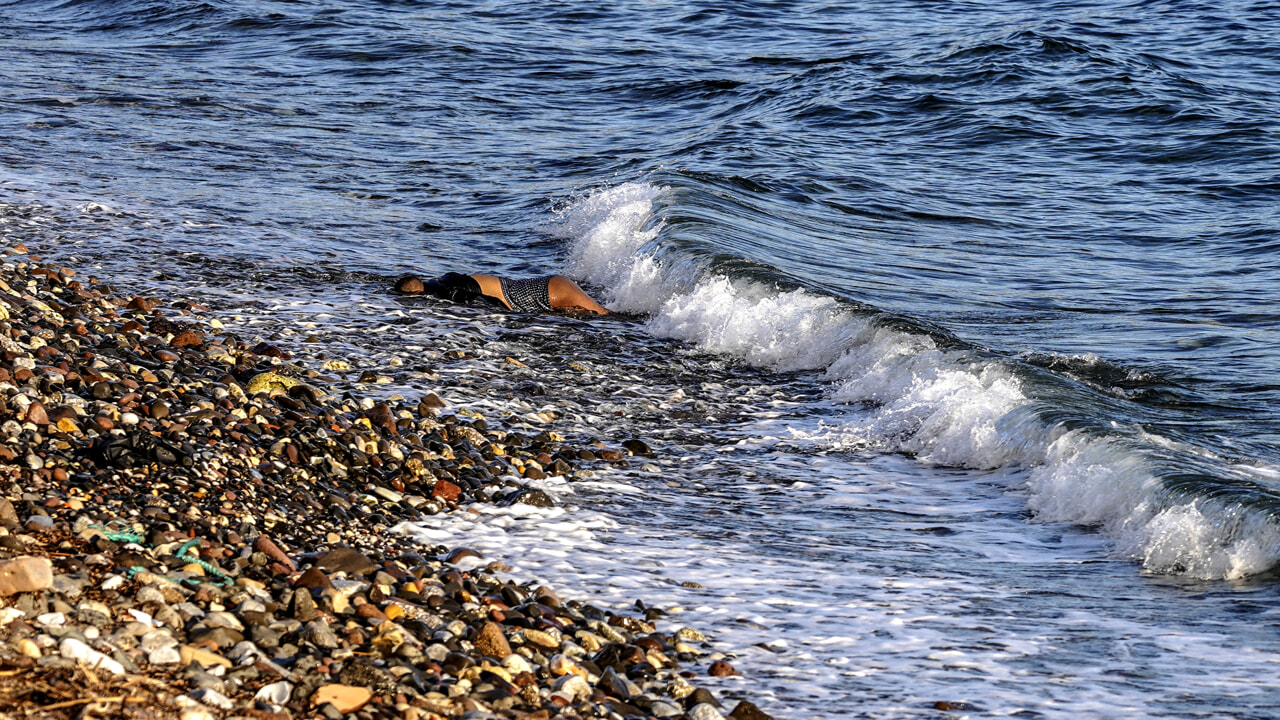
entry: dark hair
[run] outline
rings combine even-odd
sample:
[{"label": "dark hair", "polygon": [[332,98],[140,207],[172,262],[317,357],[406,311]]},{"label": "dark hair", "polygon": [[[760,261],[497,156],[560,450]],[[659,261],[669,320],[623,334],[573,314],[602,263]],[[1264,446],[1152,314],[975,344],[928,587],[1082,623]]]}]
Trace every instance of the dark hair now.
[{"label": "dark hair", "polygon": [[423,293],[461,303],[471,303],[483,298],[479,283],[469,275],[453,272],[438,277],[423,281]]}]

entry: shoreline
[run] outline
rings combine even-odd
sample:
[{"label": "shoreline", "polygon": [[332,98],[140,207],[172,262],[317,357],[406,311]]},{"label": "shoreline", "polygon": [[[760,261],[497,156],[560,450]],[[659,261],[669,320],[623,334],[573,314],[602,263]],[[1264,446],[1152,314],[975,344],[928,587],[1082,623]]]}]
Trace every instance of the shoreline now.
[{"label": "shoreline", "polygon": [[212,312],[187,302],[121,296],[70,268],[50,266],[18,244],[5,250],[0,276],[0,466],[6,482],[0,497],[0,710],[36,717],[67,717],[92,708],[132,717],[396,717],[639,717],[750,720],[769,717],[748,701],[724,702],[696,684],[700,676],[737,674],[724,660],[713,660],[699,631],[656,632],[657,607],[629,617],[560,597],[550,588],[502,580],[500,559],[484,565],[469,548],[426,547],[390,528],[477,502],[553,504],[553,497],[519,482],[622,462],[650,451],[640,440],[578,447],[554,433],[446,407],[433,393],[413,402],[328,391],[324,373],[292,364],[286,351],[265,341],[248,346],[224,329]]}]

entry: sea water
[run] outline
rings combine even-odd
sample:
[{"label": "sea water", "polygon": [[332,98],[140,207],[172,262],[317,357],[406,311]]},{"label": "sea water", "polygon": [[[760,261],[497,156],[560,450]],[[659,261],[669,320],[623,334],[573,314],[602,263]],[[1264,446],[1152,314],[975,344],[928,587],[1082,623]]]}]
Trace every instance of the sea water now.
[{"label": "sea water", "polygon": [[[504,561],[515,579],[543,581],[607,608],[660,607],[662,628],[696,627],[743,677],[698,680],[783,718],[986,716],[1083,717],[1272,717],[1280,698],[1276,568],[1280,561],[1280,394],[1277,134],[1280,12],[1263,4],[1061,3],[617,3],[228,3],[63,1],[0,4],[1,63],[9,90],[1,101],[0,218],[4,234],[133,291],[186,296],[215,308],[239,336],[282,343],[316,362],[339,357],[356,368],[338,387],[370,368],[389,381],[359,391],[411,397],[432,391],[459,407],[612,444],[639,437],[656,453],[575,481],[545,481],[557,508],[481,507],[399,530]],[[396,275],[453,270],[518,276],[564,272],[623,315],[601,319],[524,316],[388,294]]]}]

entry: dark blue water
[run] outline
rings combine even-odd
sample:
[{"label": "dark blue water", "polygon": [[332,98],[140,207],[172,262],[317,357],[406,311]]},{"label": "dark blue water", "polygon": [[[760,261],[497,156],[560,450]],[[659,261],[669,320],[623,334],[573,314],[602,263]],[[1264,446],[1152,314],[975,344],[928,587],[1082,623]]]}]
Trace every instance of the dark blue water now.
[{"label": "dark blue water", "polygon": [[[663,392],[745,413],[761,401],[742,388],[717,398],[738,368],[752,367],[751,387],[775,387],[802,409],[760,426],[721,423],[692,405],[679,436],[773,448],[768,467],[785,481],[811,480],[805,453],[833,454],[850,465],[830,478],[862,478],[867,458],[906,457],[902,486],[946,488],[955,469],[983,474],[994,509],[1012,497],[1028,534],[1050,526],[1104,543],[1086,552],[1116,563],[1108,587],[1130,577],[1250,580],[1275,612],[1269,573],[1280,560],[1280,289],[1280,6],[1264,3],[646,3],[82,2],[0,2],[0,199],[8,210],[7,238],[62,248],[116,281],[193,294],[234,312],[274,307],[335,344],[375,354],[478,319],[451,307],[397,305],[384,291],[400,272],[572,273],[609,304],[643,319],[532,328],[504,315],[476,336],[542,353],[552,346]],[[406,313],[428,321],[360,340],[360,319]],[[622,434],[672,428],[615,397]],[[1240,633],[1222,646],[1260,642],[1273,663],[1275,638]],[[1151,706],[1142,713],[1197,716],[1195,703]],[[582,390],[585,409],[618,389],[604,382]],[[1249,715],[1233,698],[1275,690],[1226,690],[1220,706]],[[650,358],[689,352],[678,372]],[[1186,679],[1174,670],[1165,684],[1133,692],[1164,693]],[[645,363],[628,362],[615,340],[628,340]],[[818,525],[837,529],[847,520],[835,511]],[[1174,614],[1204,616],[1193,601]],[[1155,662],[1177,666],[1179,648]]]}]

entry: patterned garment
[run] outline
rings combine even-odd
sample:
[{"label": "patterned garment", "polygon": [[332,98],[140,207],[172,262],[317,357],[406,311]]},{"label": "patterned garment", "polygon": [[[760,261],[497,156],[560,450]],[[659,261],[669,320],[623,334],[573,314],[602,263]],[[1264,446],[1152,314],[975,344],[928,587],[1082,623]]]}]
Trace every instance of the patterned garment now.
[{"label": "patterned garment", "polygon": [[500,279],[501,290],[508,303],[514,310],[522,312],[555,312],[550,303],[549,292],[549,283],[551,276],[537,278],[514,280]]}]

